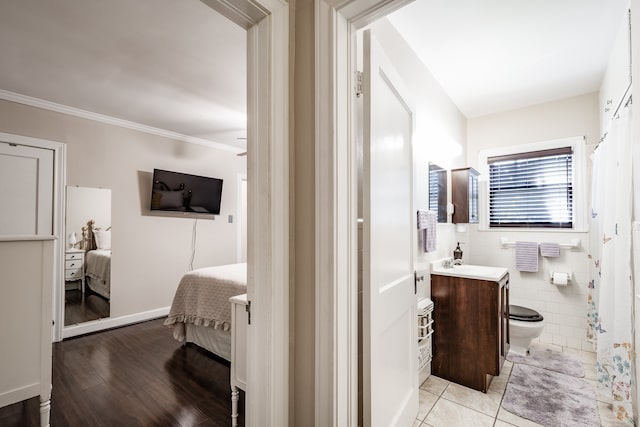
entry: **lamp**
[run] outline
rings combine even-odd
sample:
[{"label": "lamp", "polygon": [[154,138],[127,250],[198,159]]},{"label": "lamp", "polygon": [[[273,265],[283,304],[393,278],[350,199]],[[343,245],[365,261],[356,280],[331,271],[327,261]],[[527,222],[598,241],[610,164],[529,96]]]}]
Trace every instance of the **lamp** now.
[{"label": "lamp", "polygon": [[68,243],[70,248],[74,248],[74,247],[77,242],[77,237],[75,232],[73,232],[69,234],[68,239]]}]

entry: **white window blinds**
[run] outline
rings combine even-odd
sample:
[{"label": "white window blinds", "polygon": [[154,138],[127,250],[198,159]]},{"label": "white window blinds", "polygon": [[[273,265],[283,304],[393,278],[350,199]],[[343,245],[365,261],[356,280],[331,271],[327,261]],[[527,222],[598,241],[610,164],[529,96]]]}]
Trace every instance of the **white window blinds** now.
[{"label": "white window blinds", "polygon": [[505,156],[488,157],[487,161],[489,168],[489,224],[491,228],[505,227],[552,228],[573,228],[573,153],[570,146],[556,149],[514,154]]}]

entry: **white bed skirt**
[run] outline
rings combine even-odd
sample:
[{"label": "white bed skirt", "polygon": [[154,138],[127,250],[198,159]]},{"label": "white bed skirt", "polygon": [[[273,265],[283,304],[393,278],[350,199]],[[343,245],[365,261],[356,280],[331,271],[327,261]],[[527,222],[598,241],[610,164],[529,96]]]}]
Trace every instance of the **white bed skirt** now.
[{"label": "white bed skirt", "polygon": [[86,285],[94,292],[98,294],[108,300],[110,300],[110,284],[103,281],[99,279],[93,278],[89,276],[86,276]]},{"label": "white bed skirt", "polygon": [[207,326],[200,326],[189,323],[185,324],[186,330],[186,342],[191,342],[219,356],[228,361],[231,359],[231,335],[230,330],[215,329]]}]

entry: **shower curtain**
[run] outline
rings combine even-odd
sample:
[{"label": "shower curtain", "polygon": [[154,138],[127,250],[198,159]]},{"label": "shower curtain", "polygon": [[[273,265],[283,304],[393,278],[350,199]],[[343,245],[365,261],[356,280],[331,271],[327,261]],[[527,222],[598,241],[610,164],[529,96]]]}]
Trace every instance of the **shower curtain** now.
[{"label": "shower curtain", "polygon": [[593,162],[590,241],[590,277],[589,288],[588,337],[595,343],[597,351],[597,379],[600,392],[612,399],[615,413],[619,420],[632,424],[633,420],[632,404],[633,320],[633,286],[631,272],[632,197],[633,193],[632,170],[631,107],[622,108],[620,116],[612,121],[610,129],[606,137],[594,152]]}]

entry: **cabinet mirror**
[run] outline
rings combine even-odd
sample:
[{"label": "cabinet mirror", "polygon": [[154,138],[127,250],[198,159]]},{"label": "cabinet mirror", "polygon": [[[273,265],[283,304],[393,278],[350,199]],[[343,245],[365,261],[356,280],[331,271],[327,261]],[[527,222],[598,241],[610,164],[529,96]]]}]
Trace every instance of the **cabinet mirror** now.
[{"label": "cabinet mirror", "polygon": [[447,170],[433,163],[429,163],[429,210],[437,212],[437,223],[447,223],[447,194],[448,190],[447,181]]},{"label": "cabinet mirror", "polygon": [[67,326],[108,317],[110,313],[111,265],[111,189],[68,186],[66,192],[66,210],[65,227],[66,239],[64,269],[65,302],[64,325]]}]

